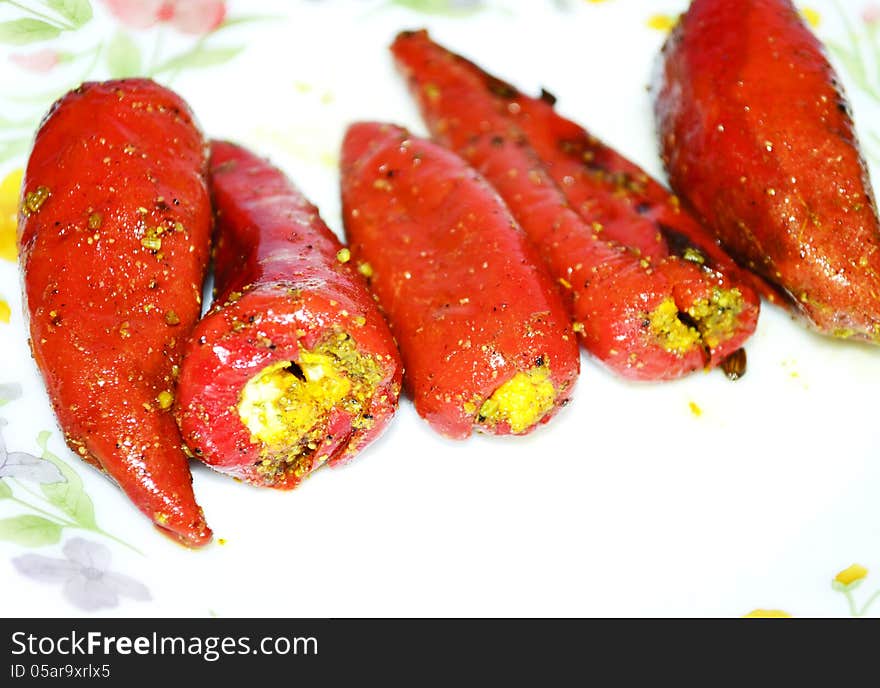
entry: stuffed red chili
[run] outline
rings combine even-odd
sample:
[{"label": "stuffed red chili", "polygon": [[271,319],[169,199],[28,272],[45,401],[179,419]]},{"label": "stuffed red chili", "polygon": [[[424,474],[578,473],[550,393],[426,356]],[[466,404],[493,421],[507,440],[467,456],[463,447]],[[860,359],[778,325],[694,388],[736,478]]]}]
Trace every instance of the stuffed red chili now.
[{"label": "stuffed red chili", "polygon": [[434,138],[470,161],[499,191],[563,290],[575,327],[587,349],[607,366],[624,377],[641,380],[669,379],[721,363],[728,355],[740,348],[756,327],[760,299],[748,286],[734,282],[720,273],[671,254],[654,263],[625,246],[605,239],[574,210],[510,114],[508,104],[495,98],[481,78],[457,56],[433,42],[424,31],[399,33],[391,49],[407,77]]},{"label": "stuffed red chili", "polygon": [[561,300],[535,252],[496,192],[456,154],[391,125],[361,122],[348,129],[342,148],[342,190],[344,223],[354,257],[387,316],[398,341],[406,368],[405,382],[418,411],[438,432],[453,438],[466,438],[474,428],[493,434],[525,434],[550,419],[569,399],[579,371],[579,351]]},{"label": "stuffed red chili", "polygon": [[880,222],[865,162],[860,153],[850,112],[838,79],[821,46],[789,0],[694,0],[663,48],[656,112],[663,155],[672,185],[706,222],[733,256],[788,295],[788,305],[817,331],[836,337],[880,343]]},{"label": "stuffed red chili", "polygon": [[211,310],[197,325],[187,345],[179,379],[176,414],[187,445],[194,455],[215,469],[257,485],[283,489],[295,488],[309,473],[325,463],[334,465],[351,459],[383,431],[396,409],[402,374],[399,355],[385,321],[349,261],[349,253],[319,217],[318,211],[278,169],[245,149],[227,142],[211,143],[210,182],[216,217],[215,300]]},{"label": "stuffed red chili", "polygon": [[781,297],[777,290],[755,274],[743,269],[721,248],[715,235],[696,220],[689,210],[670,192],[638,166],[595,137],[580,125],[560,115],[555,109],[556,97],[544,90],[539,98],[528,97],[510,84],[488,73],[472,62],[458,55],[451,55],[456,67],[470,73],[515,123],[573,209],[601,236],[633,250],[642,257],[652,261],[661,261],[670,255],[676,255],[718,271],[734,282],[744,283],[774,303]]},{"label": "stuffed red chili", "polygon": [[189,467],[171,410],[176,374],[183,343],[199,316],[202,283],[208,260],[211,227],[210,204],[206,182],[206,144],[186,104],[174,93],[148,80],[137,79],[83,84],[54,104],[38,131],[25,174],[20,221],[21,261],[32,351],[68,444],[84,459],[107,473],[159,528],[192,546],[206,543],[212,535],[194,498]]},{"label": "stuffed red chili", "polygon": [[657,263],[672,255],[703,265],[722,274],[733,284],[738,284],[743,291],[751,289],[772,302],[778,302],[781,296],[776,289],[755,274],[742,268],[722,249],[713,233],[704,227],[676,197],[638,166],[625,158],[577,124],[559,115],[553,107],[553,97],[532,98],[516,91],[510,86],[482,72],[496,95],[508,104],[506,108],[574,210],[602,236],[636,251],[640,256]]}]

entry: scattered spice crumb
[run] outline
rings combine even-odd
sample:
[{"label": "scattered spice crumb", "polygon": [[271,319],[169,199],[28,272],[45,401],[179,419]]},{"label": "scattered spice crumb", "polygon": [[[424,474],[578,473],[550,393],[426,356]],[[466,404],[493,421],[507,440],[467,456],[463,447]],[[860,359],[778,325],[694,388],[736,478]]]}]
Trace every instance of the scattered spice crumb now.
[{"label": "scattered spice crumb", "polygon": [[23,206],[23,210],[26,215],[31,215],[37,213],[50,195],[50,191],[48,187],[44,186],[38,186],[36,190],[26,193],[25,196]]}]

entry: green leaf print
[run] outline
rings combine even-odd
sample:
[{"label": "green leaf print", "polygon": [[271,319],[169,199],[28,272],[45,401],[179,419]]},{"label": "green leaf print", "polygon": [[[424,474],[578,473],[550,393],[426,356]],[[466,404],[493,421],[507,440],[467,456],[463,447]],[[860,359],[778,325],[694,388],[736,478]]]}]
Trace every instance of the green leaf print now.
[{"label": "green leaf print", "polygon": [[47,5],[70,22],[76,28],[80,28],[91,20],[93,16],[93,11],[89,0],[47,0]]},{"label": "green leaf print", "polygon": [[118,32],[109,43],[106,50],[106,62],[111,78],[122,78],[140,75],[142,66],[140,50],[132,38],[123,32]]},{"label": "green leaf print", "polygon": [[0,22],[0,43],[12,45],[23,45],[36,42],[50,40],[60,35],[63,29],[41,20],[29,18],[22,18],[16,20]]},{"label": "green leaf print", "polygon": [[39,434],[37,441],[42,451],[42,458],[51,462],[60,470],[67,482],[41,484],[40,488],[48,500],[55,506],[70,516],[81,527],[93,530],[97,528],[93,502],[85,491],[82,480],[77,473],[64,462],[47,449],[47,443],[50,432],[44,431]]},{"label": "green leaf print", "polygon": [[26,546],[34,547],[58,543],[61,538],[63,526],[57,523],[36,515],[25,514],[15,517],[0,519],[0,540],[10,541]]}]

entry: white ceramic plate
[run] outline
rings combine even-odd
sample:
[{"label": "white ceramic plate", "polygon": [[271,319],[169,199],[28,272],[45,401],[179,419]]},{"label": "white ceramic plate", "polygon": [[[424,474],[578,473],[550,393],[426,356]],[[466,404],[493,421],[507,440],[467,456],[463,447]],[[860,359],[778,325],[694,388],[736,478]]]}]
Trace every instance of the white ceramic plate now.
[{"label": "white ceramic plate", "polygon": [[[666,384],[629,384],[616,379],[585,356],[574,402],[546,427],[525,438],[475,437],[459,444],[437,437],[404,400],[390,430],[346,469],[321,469],[293,493],[247,487],[195,464],[195,489],[217,539],[202,551],[189,551],[160,536],[116,488],[66,450],[28,350],[15,261],[0,259],[0,322],[0,430],[7,450],[56,457],[69,468],[64,492],[0,466],[0,580],[4,590],[1,615],[242,616],[738,616],[754,612],[814,616],[879,615],[873,594],[880,589],[880,432],[875,401],[880,378],[880,351],[811,335],[777,308],[765,306],[757,332],[748,345],[748,374],[733,384],[717,371]],[[172,86],[191,103],[208,135],[237,140],[272,158],[319,205],[328,224],[340,231],[336,154],[346,124],[358,119],[389,120],[425,132],[386,49],[397,30],[427,26],[438,40],[526,90],[548,89],[559,97],[558,108],[655,174],[661,175],[646,84],[666,30],[686,0],[527,1],[403,0],[248,2],[197,0],[160,3],[100,0],[69,2],[66,18],[49,9],[47,1],[0,4],[0,35],[0,178],[23,166],[32,131],[54,97],[83,80],[144,73]],[[868,0],[812,0],[802,8],[821,38],[837,45],[834,58],[851,97],[869,161],[880,160],[880,80],[875,52],[880,7]],[[8,259],[16,195],[0,191],[0,255]]]}]

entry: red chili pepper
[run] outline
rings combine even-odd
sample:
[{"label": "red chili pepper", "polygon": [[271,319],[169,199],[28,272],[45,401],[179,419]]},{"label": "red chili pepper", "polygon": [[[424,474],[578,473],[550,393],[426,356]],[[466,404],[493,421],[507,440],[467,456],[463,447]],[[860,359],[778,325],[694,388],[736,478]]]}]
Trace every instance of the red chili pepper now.
[{"label": "red chili pepper", "polygon": [[880,342],[880,225],[866,167],[859,152],[849,111],[835,74],[821,47],[789,0],[694,0],[665,45],[656,110],[664,157],[673,187],[706,221],[733,256],[790,295],[790,305],[818,331],[840,337]]},{"label": "red chili pepper", "polygon": [[780,296],[774,287],[753,273],[739,267],[720,246],[714,234],[700,224],[678,199],[637,165],[625,158],[579,125],[559,115],[554,108],[556,97],[543,90],[540,98],[529,97],[461,56],[453,55],[456,66],[467,72],[495,97],[497,103],[516,124],[574,210],[604,238],[630,248],[643,257],[658,262],[672,254],[697,262],[725,275],[733,282],[745,283],[770,301],[777,301]]},{"label": "red chili pepper", "polygon": [[644,380],[672,379],[706,366],[713,367],[739,348],[755,328],[759,307],[758,297],[750,288],[721,274],[670,254],[655,263],[616,242],[608,242],[575,212],[510,113],[510,107],[486,88],[486,83],[466,62],[430,40],[425,31],[400,33],[391,49],[408,78],[435,139],[464,156],[496,187],[529,237],[535,243],[550,271],[564,289],[571,313],[587,350],[623,377]]},{"label": "red chili pepper", "polygon": [[33,355],[46,383],[47,390],[68,444],[84,459],[108,473],[158,527],[189,545],[203,545],[212,537],[193,495],[190,470],[171,411],[174,379],[182,345],[199,315],[201,287],[209,255],[210,205],[204,175],[206,171],[205,142],[186,104],[175,94],[151,81],[138,79],[85,84],[58,100],[38,131],[25,176],[20,221],[21,260]]},{"label": "red chili pepper", "polygon": [[405,380],[419,414],[438,432],[456,439],[467,438],[475,427],[494,434],[525,434],[546,421],[569,400],[579,369],[579,353],[561,299],[540,264],[540,260],[495,191],[455,154],[392,125],[361,123],[350,127],[343,144],[342,175],[343,215],[351,249],[392,326],[407,368]]},{"label": "red chili pepper", "polygon": [[332,466],[350,459],[383,431],[396,409],[402,370],[390,332],[360,278],[350,268],[348,252],[320,218],[318,212],[278,169],[244,149],[227,142],[211,143],[211,186],[216,216],[215,286],[217,295],[211,310],[197,325],[187,346],[178,387],[177,418],[189,448],[204,462],[218,470],[258,485],[284,489],[296,487],[306,475],[328,461]]},{"label": "red chili pepper", "polygon": [[772,302],[779,301],[780,295],[776,289],[755,274],[741,268],[720,246],[715,235],[699,223],[687,208],[683,208],[679,200],[641,168],[625,158],[577,124],[559,115],[548,100],[527,97],[506,84],[507,92],[498,88],[499,81],[471,65],[508,103],[508,111],[574,210],[605,238],[627,247],[654,262],[659,262],[673,254],[705,266],[726,276],[732,284],[739,284],[745,292],[749,287]]}]

